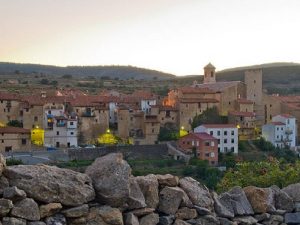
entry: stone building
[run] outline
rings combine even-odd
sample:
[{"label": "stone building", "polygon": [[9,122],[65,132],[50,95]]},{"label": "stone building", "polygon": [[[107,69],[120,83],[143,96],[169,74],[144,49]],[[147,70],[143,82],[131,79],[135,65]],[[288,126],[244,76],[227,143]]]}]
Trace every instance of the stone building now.
[{"label": "stone building", "polygon": [[23,151],[27,151],[31,149],[31,144],[30,131],[31,130],[22,128],[14,127],[4,127],[0,128],[0,152],[10,152]]}]

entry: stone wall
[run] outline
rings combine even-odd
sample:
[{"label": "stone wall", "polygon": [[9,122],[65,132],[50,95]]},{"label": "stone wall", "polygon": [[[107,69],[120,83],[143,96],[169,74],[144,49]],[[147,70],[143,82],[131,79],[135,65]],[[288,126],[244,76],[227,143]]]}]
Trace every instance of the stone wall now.
[{"label": "stone wall", "polygon": [[167,158],[168,156],[168,149],[166,144],[161,144],[157,145],[143,145],[121,146],[116,146],[99,148],[81,149],[72,149],[68,151],[69,159],[70,160],[93,160],[99,157],[106,155],[110,153],[115,153],[119,152],[123,154],[126,159],[141,159],[139,160],[148,159],[156,159]]},{"label": "stone wall", "polygon": [[244,188],[236,187],[227,192],[219,194],[209,191],[206,187],[190,177],[179,178],[172,175],[151,175],[136,177],[131,176],[131,169],[120,153],[113,153],[97,159],[87,170],[84,174],[65,169],[43,165],[26,166],[22,165],[6,167],[4,158],[0,156],[0,212],[0,219],[3,225],[149,225],[241,225],[260,224],[271,225],[300,224],[300,183],[291,185],[282,189],[275,186],[267,188],[248,187]]}]

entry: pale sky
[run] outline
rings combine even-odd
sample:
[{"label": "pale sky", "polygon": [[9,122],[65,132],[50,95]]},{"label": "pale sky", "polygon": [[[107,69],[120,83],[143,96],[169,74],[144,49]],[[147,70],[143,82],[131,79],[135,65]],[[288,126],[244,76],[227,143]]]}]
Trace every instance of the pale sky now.
[{"label": "pale sky", "polygon": [[69,65],[129,65],[159,70],[179,75],[202,74],[204,66],[209,62],[213,63],[218,70],[233,67],[274,62],[300,62],[300,0],[0,0],[0,61],[44,64],[64,66]]}]

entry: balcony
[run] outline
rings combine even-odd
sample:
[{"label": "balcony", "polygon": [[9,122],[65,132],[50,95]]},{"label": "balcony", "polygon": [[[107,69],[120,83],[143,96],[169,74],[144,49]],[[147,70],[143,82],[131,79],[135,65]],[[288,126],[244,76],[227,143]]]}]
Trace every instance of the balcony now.
[{"label": "balcony", "polygon": [[64,122],[60,122],[56,123],[56,126],[59,127],[65,127],[66,125],[66,123]]},{"label": "balcony", "polygon": [[7,102],[6,104],[6,108],[11,108],[12,107],[11,102]]},{"label": "balcony", "polygon": [[81,116],[84,117],[95,117],[95,114],[92,112],[83,112]]}]

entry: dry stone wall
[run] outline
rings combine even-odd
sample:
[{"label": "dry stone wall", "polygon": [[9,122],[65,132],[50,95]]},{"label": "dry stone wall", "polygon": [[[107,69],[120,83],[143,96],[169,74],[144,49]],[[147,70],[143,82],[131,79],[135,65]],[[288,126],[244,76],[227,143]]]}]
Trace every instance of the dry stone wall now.
[{"label": "dry stone wall", "polygon": [[44,165],[26,166],[22,165],[6,167],[4,158],[0,155],[0,216],[2,225],[120,225],[243,225],[258,224],[271,225],[300,224],[300,184],[293,184],[282,189],[275,186],[267,188],[261,188],[250,186],[245,188],[235,187],[229,191],[221,194],[209,191],[206,187],[190,177],[179,178],[172,175],[151,175],[135,177],[131,175],[131,169],[127,162],[123,160],[122,154],[113,153],[97,159],[87,170],[85,174],[72,171]]}]

